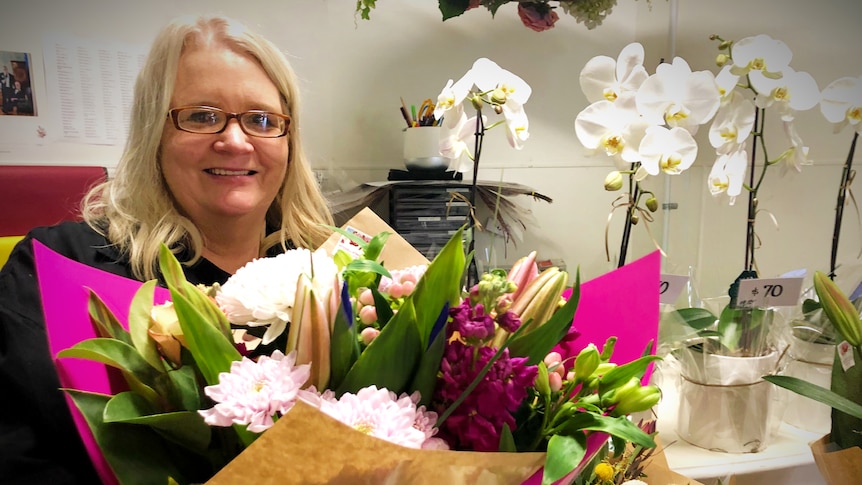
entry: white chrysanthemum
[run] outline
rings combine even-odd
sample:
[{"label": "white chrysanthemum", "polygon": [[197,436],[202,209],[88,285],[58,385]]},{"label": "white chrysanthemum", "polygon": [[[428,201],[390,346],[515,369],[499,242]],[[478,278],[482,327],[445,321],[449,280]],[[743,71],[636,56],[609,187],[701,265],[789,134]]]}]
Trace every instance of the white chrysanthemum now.
[{"label": "white chrysanthemum", "polygon": [[204,387],[204,393],[218,403],[212,408],[198,411],[207,424],[215,426],[230,426],[234,424],[248,425],[248,430],[257,433],[263,432],[274,424],[273,415],[282,415],[291,409],[297,398],[297,393],[309,377],[309,365],[295,365],[295,351],[286,356],[280,351],[276,350],[271,356],[261,356],[256,363],[244,356],[242,360],[233,362],[229,373],[220,373],[218,385]]},{"label": "white chrysanthemum", "polygon": [[344,393],[338,400],[321,396],[319,399],[309,399],[307,394],[303,393],[303,398],[318,406],[321,411],[339,421],[363,433],[406,447],[420,449],[430,433],[415,426],[417,419],[417,408],[410,396],[404,394],[400,397],[385,389],[379,389],[374,385],[359,390],[356,394]]},{"label": "white chrysanthemum", "polygon": [[313,275],[313,287],[324,294],[326,289],[331,289],[338,273],[338,268],[330,256],[323,250],[312,252],[307,249],[293,249],[274,257],[256,259],[241,268],[222,285],[216,296],[217,302],[231,323],[251,327],[268,326],[262,342],[268,344],[281,334],[290,320],[300,274]]}]

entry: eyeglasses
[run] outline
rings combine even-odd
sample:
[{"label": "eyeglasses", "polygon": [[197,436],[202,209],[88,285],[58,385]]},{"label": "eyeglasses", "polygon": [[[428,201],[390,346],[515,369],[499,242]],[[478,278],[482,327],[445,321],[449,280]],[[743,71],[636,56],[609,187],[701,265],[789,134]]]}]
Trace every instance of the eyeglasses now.
[{"label": "eyeglasses", "polygon": [[179,130],[200,134],[214,134],[223,132],[227,125],[228,121],[236,118],[243,132],[250,136],[266,138],[276,138],[286,135],[291,119],[289,115],[259,110],[255,110],[238,113],[231,113],[217,108],[204,106],[187,106],[170,109],[168,115],[172,120],[175,127]]}]

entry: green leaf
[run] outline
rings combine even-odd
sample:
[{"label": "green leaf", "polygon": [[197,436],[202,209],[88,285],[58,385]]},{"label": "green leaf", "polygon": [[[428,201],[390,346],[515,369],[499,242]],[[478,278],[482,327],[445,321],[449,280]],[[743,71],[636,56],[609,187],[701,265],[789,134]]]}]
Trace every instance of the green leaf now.
[{"label": "green leaf", "polygon": [[538,374],[535,381],[535,387],[545,403],[550,402],[550,393],[551,395],[548,372],[548,369],[545,363],[542,361],[538,363]]},{"label": "green leaf", "polygon": [[122,341],[131,345],[132,341],[129,335],[107,306],[96,293],[89,289],[88,309],[89,314],[96,324],[98,333],[100,337],[117,339]]},{"label": "green leaf", "polygon": [[130,307],[128,321],[129,327],[130,343],[135,347],[142,357],[154,367],[160,369],[164,367],[161,357],[156,344],[149,335],[148,331],[150,324],[153,301],[156,284],[156,280],[145,282],[135,294]]},{"label": "green leaf", "polygon": [[701,308],[682,308],[675,311],[689,327],[699,331],[711,326],[715,324],[718,318],[708,310]]},{"label": "green leaf", "polygon": [[171,386],[170,400],[175,406],[188,411],[195,411],[201,408],[200,390],[198,385],[195,365],[185,365],[177,369],[167,372],[167,376]]},{"label": "green leaf", "polygon": [[470,4],[469,0],[439,0],[438,4],[440,12],[441,12],[443,21],[463,14]]},{"label": "green leaf", "polygon": [[341,298],[341,302],[334,321],[331,335],[330,370],[330,387],[335,389],[339,387],[347,374],[358,358],[360,351],[358,343],[358,337],[355,325],[348,321],[344,309],[345,300]]},{"label": "green leaf", "polygon": [[602,394],[608,390],[630,381],[632,377],[642,377],[650,363],[662,360],[662,357],[654,355],[647,355],[621,365],[616,366],[603,375],[599,381],[599,393]]},{"label": "green leaf", "polygon": [[362,353],[350,370],[336,392],[337,397],[346,392],[355,393],[359,390],[372,384],[380,388],[386,388],[397,394],[404,392],[412,376],[421,356],[423,347],[415,324],[415,310],[408,299],[389,323]]},{"label": "green leaf", "polygon": [[88,424],[98,445],[119,482],[128,484],[141,483],[166,483],[168,477],[172,477],[181,483],[187,483],[197,475],[210,475],[213,470],[205,470],[207,465],[200,457],[196,464],[193,457],[178,456],[165,446],[165,441],[152,429],[115,423],[104,423],[103,414],[111,396],[66,389]]},{"label": "green leaf", "polygon": [[808,398],[830,406],[835,409],[858,419],[862,419],[862,405],[821,386],[816,385],[804,380],[792,376],[768,375],[762,378],[776,385]]},{"label": "green leaf", "polygon": [[580,433],[573,436],[561,435],[555,435],[550,438],[548,446],[542,481],[542,485],[550,485],[562,478],[575,469],[586,454],[586,436]]},{"label": "green leaf", "polygon": [[394,314],[387,299],[378,290],[376,285],[369,288],[372,294],[377,315],[377,320],[381,328],[385,326],[390,321]]},{"label": "green leaf", "polygon": [[149,426],[157,430],[161,435],[182,446],[203,453],[207,448],[211,439],[211,428],[196,411],[186,411],[166,413],[158,413],[143,397],[131,392],[123,392],[115,396],[107,403],[103,415],[104,423],[124,423]]},{"label": "green leaf", "polygon": [[439,311],[448,303],[450,308],[460,302],[461,292],[461,278],[465,260],[463,244],[463,227],[455,232],[446,244],[429,265],[424,274],[419,280],[413,292],[404,302],[411,301],[415,310],[416,322],[421,340],[421,348],[427,348],[430,334],[439,315]]},{"label": "green leaf", "polygon": [[420,395],[420,400],[418,405],[424,405],[429,406],[437,380],[437,377],[445,347],[446,339],[445,330],[441,330],[436,336],[427,350],[421,356],[420,361],[409,388],[410,391],[419,391]]},{"label": "green leaf", "polygon": [[379,274],[384,276],[391,277],[391,273],[382,265],[378,262],[372,260],[362,259],[354,259],[345,266],[344,270],[348,272],[367,273]]},{"label": "green leaf", "polygon": [[499,447],[499,452],[518,452],[515,444],[514,438],[510,429],[508,425],[504,423],[501,432]]},{"label": "green leaf", "polygon": [[526,365],[537,365],[554,348],[567,333],[573,322],[580,295],[580,274],[578,269],[576,276],[576,280],[572,288],[572,293],[565,305],[556,311],[546,323],[524,334],[510,337],[509,342],[510,355],[514,357],[525,357],[529,359]]},{"label": "green leaf", "polygon": [[82,341],[73,346],[58,353],[58,357],[64,358],[68,357],[85,359],[102,363],[130,373],[136,379],[148,386],[153,386],[159,373],[157,369],[153,368],[131,345],[120,340],[109,338],[95,338]]}]

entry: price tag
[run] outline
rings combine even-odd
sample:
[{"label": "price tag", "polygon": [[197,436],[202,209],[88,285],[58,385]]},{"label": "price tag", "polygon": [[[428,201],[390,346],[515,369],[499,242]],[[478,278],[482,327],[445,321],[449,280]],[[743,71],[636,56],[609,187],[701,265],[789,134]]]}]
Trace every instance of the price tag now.
[{"label": "price tag", "polygon": [[738,307],[751,308],[762,308],[780,306],[797,306],[801,291],[803,278],[773,278],[771,279],[744,279],[740,281],[737,303]]},{"label": "price tag", "polygon": [[[343,250],[349,254],[356,258],[361,257],[362,253],[362,249],[353,241],[343,235],[341,235],[333,251],[333,254],[339,250]],[[345,231],[358,237],[366,242],[370,241],[372,237],[362,231],[351,226],[346,226]]]},{"label": "price tag", "polygon": [[679,296],[682,291],[686,286],[689,280],[688,275],[682,275],[662,274],[660,278],[660,303],[665,304],[673,304]]}]

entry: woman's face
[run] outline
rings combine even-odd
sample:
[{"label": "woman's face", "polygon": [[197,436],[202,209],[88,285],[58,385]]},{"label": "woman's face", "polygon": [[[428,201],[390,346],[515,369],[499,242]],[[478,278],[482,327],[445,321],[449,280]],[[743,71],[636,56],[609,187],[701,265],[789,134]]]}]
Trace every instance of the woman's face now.
[{"label": "woman's face", "polygon": [[[192,133],[178,130],[169,119],[165,125],[161,145],[161,168],[170,191],[179,205],[179,209],[196,224],[211,226],[234,220],[264,221],[267,210],[279,191],[286,173],[289,147],[287,136],[276,138],[253,137],[242,131],[236,118],[229,120],[223,132],[212,134]],[[279,92],[260,65],[252,58],[222,46],[190,48],[181,55],[175,87],[171,101],[171,108],[189,106],[209,106],[236,113],[252,110],[264,110],[282,114]]]}]

